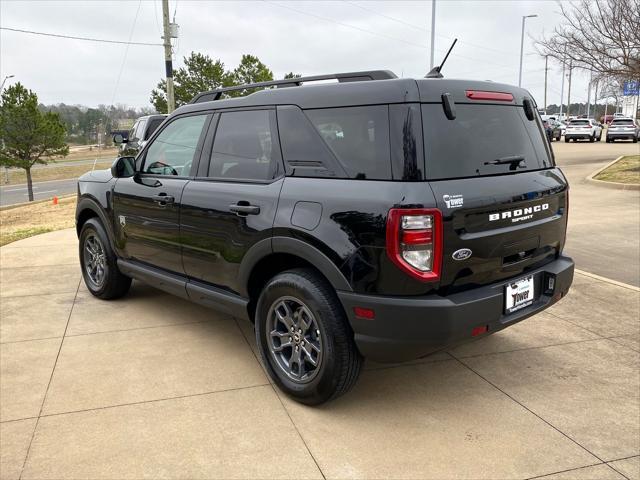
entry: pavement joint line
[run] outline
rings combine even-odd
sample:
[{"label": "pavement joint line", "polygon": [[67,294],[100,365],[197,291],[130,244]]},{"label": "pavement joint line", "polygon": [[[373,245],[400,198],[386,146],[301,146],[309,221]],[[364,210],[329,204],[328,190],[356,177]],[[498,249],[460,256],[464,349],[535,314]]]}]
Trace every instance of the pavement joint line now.
[{"label": "pavement joint line", "polygon": [[19,343],[23,343],[27,342],[38,341],[54,339],[62,338],[62,336],[52,336],[54,337],[50,337],[36,338],[19,340],[9,341],[4,342],[0,341],[0,345],[9,345]]},{"label": "pavement joint line", "polygon": [[[289,419],[292,425],[299,437],[308,453],[314,462],[323,479],[327,479],[319,464],[301,433],[279,395],[274,385],[269,382],[270,385],[283,410]],[[262,363],[253,350],[249,341],[245,335],[244,332],[238,323],[239,319],[233,316],[237,327],[251,352],[261,368],[263,368]],[[265,377],[267,374],[265,371]]]},{"label": "pavement joint line", "polygon": [[537,413],[528,407],[492,382],[468,365],[461,359],[450,353],[450,355],[454,358],[461,364],[489,384],[526,410],[559,433],[572,442],[597,459],[601,462],[606,463],[603,459],[598,456],[582,445],[574,439]]},{"label": "pavement joint line", "polygon": [[577,340],[569,342],[565,342],[553,344],[536,346],[497,352],[490,352],[458,357],[461,359],[469,359],[503,354],[547,348],[560,346],[564,346],[573,344],[591,342],[595,341],[608,340],[608,337],[600,337],[591,339]]},{"label": "pavement joint line", "polygon": [[87,336],[114,333],[152,329],[159,328],[172,327],[186,325],[205,324],[211,322],[208,320],[203,320],[201,321],[193,321],[181,323],[177,323],[164,325],[154,325],[143,327],[139,327],[111,330],[91,332],[74,334],[70,334],[66,336],[67,338]]},{"label": "pavement joint line", "polygon": [[64,331],[58,349],[53,367],[52,367],[50,376],[41,404],[37,419],[36,420],[31,437],[20,472],[19,480],[21,480],[29,455],[39,422],[46,400],[48,393],[62,348],[67,329],[69,325],[75,303],[80,288],[81,280],[79,278],[75,294],[68,316]]},{"label": "pavement joint line", "polygon": [[18,295],[2,295],[1,289],[0,291],[0,300],[2,299],[15,298],[23,298],[34,297],[34,296],[38,297],[42,295],[61,294],[66,294],[73,293],[73,290],[69,290],[57,291],[50,292],[38,294]]},{"label": "pavement joint line", "polygon": [[619,335],[612,337],[607,337],[608,340],[610,340],[618,345],[626,348],[638,353],[640,353],[640,350],[636,350],[635,348],[631,347],[628,345],[621,343],[615,339],[619,339],[620,337],[624,337],[630,335],[634,335],[632,334],[628,334],[626,335]]},{"label": "pavement joint line", "polygon": [[[632,335],[637,332],[624,333],[611,336],[603,336],[597,332],[591,330],[569,319],[558,315],[554,313],[548,312],[551,315],[559,319],[567,322],[577,327],[579,327],[597,336],[601,339],[610,339],[623,336]],[[596,340],[595,338],[591,340]]]},{"label": "pavement joint line", "polygon": [[633,455],[635,456],[626,457],[614,460],[611,460],[607,462],[602,462],[591,464],[569,469],[559,471],[534,477],[530,477],[528,480],[543,479],[552,475],[556,475],[556,474],[569,472],[581,470],[587,468],[601,465],[605,465],[624,477],[625,479],[631,480],[625,475],[614,468],[609,463],[613,462],[637,457],[637,455]]},{"label": "pavement joint line", "polygon": [[631,479],[626,475],[617,469],[609,463],[606,463],[607,467],[608,467],[614,471],[619,474],[623,477],[628,480],[634,480],[632,479]]},{"label": "pavement joint line", "polygon": [[223,393],[270,386],[266,383],[264,384],[258,384],[203,392],[167,397],[125,403],[75,410],[38,415],[37,419],[45,418],[83,413],[110,409],[130,406],[134,406],[155,403],[164,402],[202,396],[213,395]]},{"label": "pavement joint line", "polygon": [[577,273],[605,283],[609,283],[620,287],[629,289],[640,293],[640,287],[635,286],[627,283],[622,282],[605,277],[582,270],[578,269],[574,269],[575,273]]}]

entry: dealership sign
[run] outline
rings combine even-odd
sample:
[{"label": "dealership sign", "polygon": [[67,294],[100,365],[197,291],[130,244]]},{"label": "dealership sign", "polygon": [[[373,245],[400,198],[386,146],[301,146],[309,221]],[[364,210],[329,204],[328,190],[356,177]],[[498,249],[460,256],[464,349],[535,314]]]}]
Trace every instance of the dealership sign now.
[{"label": "dealership sign", "polygon": [[639,95],[640,85],[640,81],[634,80],[636,81],[625,81],[623,85],[623,95],[626,96],[635,96]]}]

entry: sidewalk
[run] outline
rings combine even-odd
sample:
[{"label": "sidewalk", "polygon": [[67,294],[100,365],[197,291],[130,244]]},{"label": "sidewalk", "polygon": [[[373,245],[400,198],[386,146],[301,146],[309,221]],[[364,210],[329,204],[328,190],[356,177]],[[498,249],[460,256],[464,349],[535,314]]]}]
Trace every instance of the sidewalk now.
[{"label": "sidewalk", "polygon": [[552,308],[496,335],[410,364],[388,366],[369,363],[354,390],[338,400],[315,409],[292,402],[271,386],[256,357],[251,325],[186,302],[135,282],[127,298],[109,303],[92,298],[82,284],[73,229],[37,236],[0,248],[0,377],[0,475],[3,479],[28,478],[434,478],[561,478],[636,479],[640,477],[640,320],[638,290],[577,273],[571,294]]}]

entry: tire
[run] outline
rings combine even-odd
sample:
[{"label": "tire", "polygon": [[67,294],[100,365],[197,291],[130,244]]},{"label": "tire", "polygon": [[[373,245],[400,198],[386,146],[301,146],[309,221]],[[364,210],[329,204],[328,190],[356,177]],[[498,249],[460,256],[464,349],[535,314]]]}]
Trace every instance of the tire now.
[{"label": "tire", "polygon": [[607,136],[605,139],[606,141],[606,143],[611,143],[611,139]]},{"label": "tire", "polygon": [[602,138],[602,133],[601,131],[597,138],[597,141],[600,142]]},{"label": "tire", "polygon": [[636,143],[638,142],[638,138],[636,137],[634,137],[632,141],[634,142],[632,143]]},{"label": "tire", "polygon": [[568,143],[570,140],[570,138],[567,138],[565,135],[565,143]]},{"label": "tire", "polygon": [[267,282],[257,302],[255,321],[256,342],[267,372],[278,387],[296,401],[309,405],[317,405],[336,398],[350,390],[356,382],[363,364],[363,359],[356,347],[348,321],[334,289],[326,280],[310,269],[294,269],[279,274]]},{"label": "tire", "polygon": [[99,220],[91,217],[82,227],[79,240],[79,254],[82,273],[85,284],[92,295],[102,299],[115,299],[123,296],[128,292],[132,280],[120,272],[117,266],[117,258],[112,248],[105,230]]},{"label": "tire", "polygon": [[595,131],[589,138],[589,142],[592,143],[595,141]]}]

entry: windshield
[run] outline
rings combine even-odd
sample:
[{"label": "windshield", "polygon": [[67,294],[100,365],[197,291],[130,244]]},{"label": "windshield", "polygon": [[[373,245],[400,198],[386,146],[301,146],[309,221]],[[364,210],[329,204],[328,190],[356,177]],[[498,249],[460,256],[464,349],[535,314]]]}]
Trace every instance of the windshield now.
[{"label": "windshield", "polygon": [[429,179],[440,179],[482,176],[535,170],[552,166],[552,161],[540,119],[528,121],[521,106],[480,104],[456,104],[456,117],[453,121],[446,118],[441,104],[423,104],[422,109],[425,152],[425,170]]}]

